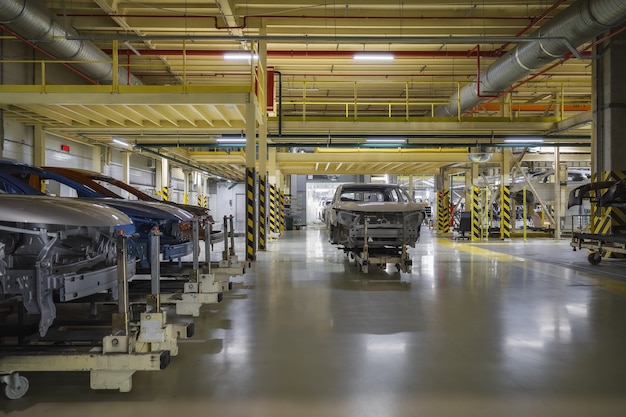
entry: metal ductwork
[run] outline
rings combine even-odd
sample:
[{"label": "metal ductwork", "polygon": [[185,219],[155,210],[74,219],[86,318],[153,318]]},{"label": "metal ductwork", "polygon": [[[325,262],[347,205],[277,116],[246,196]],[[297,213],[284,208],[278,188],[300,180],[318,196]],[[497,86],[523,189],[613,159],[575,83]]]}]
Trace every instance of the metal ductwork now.
[{"label": "metal ductwork", "polygon": [[[110,57],[92,43],[84,40],[70,40],[71,37],[78,37],[79,33],[75,29],[65,27],[54,14],[33,0],[0,0],[0,23],[20,36],[35,44],[58,59],[65,61],[81,61],[71,65],[100,84],[111,84],[113,77],[113,65],[102,61],[110,61]],[[141,81],[131,74],[130,77],[125,67],[118,70],[119,84],[141,85]]]},{"label": "metal ductwork", "polygon": [[462,88],[459,93],[452,95],[448,104],[435,109],[435,116],[458,116],[459,106],[461,115],[486,99],[478,95],[492,96],[501,92],[526,76],[540,69],[552,61],[562,58],[569,52],[605,32],[626,22],[626,0],[580,0],[561,13],[556,16],[531,36],[535,38],[539,37],[547,39],[523,42],[495,62],[486,70],[480,74],[480,89],[477,81]]}]

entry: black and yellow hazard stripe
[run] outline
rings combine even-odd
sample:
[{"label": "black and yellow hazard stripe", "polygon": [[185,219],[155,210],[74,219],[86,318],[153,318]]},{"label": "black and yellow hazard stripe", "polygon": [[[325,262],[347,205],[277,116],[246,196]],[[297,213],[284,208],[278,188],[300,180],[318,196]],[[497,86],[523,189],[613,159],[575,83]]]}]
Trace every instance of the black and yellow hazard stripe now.
[{"label": "black and yellow hazard stripe", "polygon": [[270,184],[269,189],[269,224],[271,233],[278,233],[278,230],[276,220],[277,209],[276,204],[276,188],[274,184]]},{"label": "black and yellow hazard stripe", "polygon": [[259,179],[259,237],[259,250],[265,251],[266,247],[266,220],[265,222],[266,214],[266,181],[265,176],[260,176]]},{"label": "black and yellow hazard stripe", "polygon": [[[607,235],[612,234],[626,234],[626,211],[621,207],[610,206],[608,207],[602,207],[592,204],[592,213],[594,213],[593,222],[593,232],[597,234]],[[600,173],[600,181],[620,181],[626,179],[626,171],[607,171]],[[613,252],[607,251],[604,257],[625,257],[624,254],[618,254]],[[596,196],[601,198],[601,195]]]},{"label": "black and yellow hazard stripe", "polygon": [[511,212],[512,214],[511,205],[511,186],[502,186],[501,192],[500,217],[500,223],[501,239],[511,239]]},{"label": "black and yellow hazard stripe", "polygon": [[481,240],[480,210],[480,188],[476,186],[473,186],[471,196],[471,240]]},{"label": "black and yellow hazard stripe", "polygon": [[203,196],[202,207],[207,208],[208,208],[208,199],[207,195],[205,195]]},{"label": "black and yellow hazard stripe", "polygon": [[188,193],[184,193],[183,198],[183,204],[189,204],[189,197]]},{"label": "black and yellow hazard stripe", "polygon": [[438,193],[438,198],[437,225],[437,229],[443,233],[450,233],[450,190],[444,190]]},{"label": "black and yellow hazard stripe", "polygon": [[199,207],[203,207],[203,196],[202,194],[198,194],[197,197],[197,204]]},{"label": "black and yellow hazard stripe", "polygon": [[246,224],[246,261],[254,261],[256,249],[255,240],[255,179],[256,175],[255,168],[246,168],[246,205],[247,209]]},{"label": "black and yellow hazard stripe", "polygon": [[162,200],[165,201],[169,201],[169,188],[165,186],[166,187],[162,187],[161,194]]},{"label": "black and yellow hazard stripe", "polygon": [[280,206],[279,215],[279,230],[281,233],[285,231],[285,196],[283,192],[284,191],[278,190],[279,196],[279,202]]}]

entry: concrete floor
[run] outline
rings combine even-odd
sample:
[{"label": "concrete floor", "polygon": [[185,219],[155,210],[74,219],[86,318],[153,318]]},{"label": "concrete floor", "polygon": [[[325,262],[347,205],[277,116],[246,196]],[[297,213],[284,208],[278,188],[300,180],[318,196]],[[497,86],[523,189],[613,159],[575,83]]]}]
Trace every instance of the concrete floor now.
[{"label": "concrete floor", "polygon": [[132,393],[90,391],[88,373],[28,373],[31,389],[24,398],[12,401],[0,398],[0,414],[12,416],[221,416],[266,417],[507,416],[603,416],[626,416],[626,309],[626,261],[605,261],[595,268],[587,264],[585,252],[572,252],[567,241],[539,240],[472,244],[436,238],[434,232],[426,230],[417,248],[411,250],[414,264],[412,274],[399,274],[392,265],[384,271],[372,266],[368,275],[359,274],[343,253],[328,243],[323,229],[314,227],[289,232],[268,246],[245,276],[232,279],[238,284],[223,303],[206,309],[197,321],[194,339],[180,341],[180,353],[164,371],[135,373]]}]

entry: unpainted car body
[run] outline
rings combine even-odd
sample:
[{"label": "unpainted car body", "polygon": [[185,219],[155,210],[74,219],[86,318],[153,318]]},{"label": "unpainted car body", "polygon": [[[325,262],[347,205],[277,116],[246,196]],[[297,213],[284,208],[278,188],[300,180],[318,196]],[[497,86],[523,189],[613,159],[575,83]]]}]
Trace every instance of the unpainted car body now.
[{"label": "unpainted car body", "polygon": [[[0,194],[0,301],[20,296],[27,313],[40,314],[39,331],[43,337],[54,320],[56,313],[54,298],[62,302],[71,301],[103,291],[111,291],[117,299],[117,273],[116,234],[122,231],[127,234],[134,234],[134,227],[130,218],[125,214],[102,203],[54,197]],[[127,270],[130,275],[134,274],[134,260],[127,260]]]},{"label": "unpainted car body", "polygon": [[343,246],[344,250],[357,250],[363,248],[366,242],[369,248],[398,248],[404,245],[414,247],[419,238],[421,226],[425,216],[423,204],[412,202],[407,193],[398,186],[393,184],[350,183],[338,185],[328,210],[326,218],[331,243]]}]

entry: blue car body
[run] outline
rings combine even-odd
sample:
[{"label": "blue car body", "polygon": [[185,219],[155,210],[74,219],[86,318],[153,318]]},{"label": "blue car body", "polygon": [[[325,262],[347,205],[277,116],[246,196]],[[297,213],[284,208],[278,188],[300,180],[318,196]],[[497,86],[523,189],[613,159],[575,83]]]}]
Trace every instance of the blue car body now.
[{"label": "blue car body", "polygon": [[[0,160],[0,172],[3,176],[8,193],[32,195],[43,194],[35,187],[43,181],[53,181],[66,187],[77,197],[83,199],[97,199],[102,203],[121,211],[132,219],[137,237],[129,240],[129,253],[138,259],[139,268],[150,269],[150,236],[154,227],[158,227],[161,233],[160,240],[160,252],[165,260],[179,259],[192,253],[192,243],[190,237],[185,235],[180,228],[181,223],[190,222],[194,218],[191,214],[181,209],[164,204],[107,198],[99,194],[87,186],[58,174],[30,165],[12,161]],[[15,180],[23,184],[22,186],[16,185]]]}]

